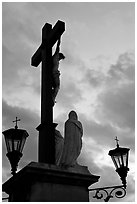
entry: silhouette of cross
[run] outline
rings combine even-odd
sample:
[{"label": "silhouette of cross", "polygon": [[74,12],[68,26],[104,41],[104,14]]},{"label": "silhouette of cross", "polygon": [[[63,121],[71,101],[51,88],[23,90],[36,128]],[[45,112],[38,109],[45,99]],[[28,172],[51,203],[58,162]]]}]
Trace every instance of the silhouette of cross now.
[{"label": "silhouette of cross", "polygon": [[58,20],[54,27],[52,29],[52,25],[48,23],[45,24],[42,29],[42,40],[41,44],[37,50],[34,54],[31,59],[31,65],[35,67],[36,67],[41,63],[42,63],[41,72],[41,124],[36,128],[39,132],[39,148],[38,158],[39,162],[55,164],[55,141],[54,132],[55,130],[53,120],[53,108],[52,87],[52,48],[61,36],[65,30],[65,23],[59,20]]},{"label": "silhouette of cross", "polygon": [[15,122],[16,123],[15,127],[17,130],[17,127],[18,129],[17,122],[21,120],[16,117],[16,120],[15,120],[11,122]]},{"label": "silhouette of cross", "polygon": [[118,147],[119,147],[119,143],[118,145],[119,140],[117,139],[117,135],[115,139],[116,140],[117,146]]}]

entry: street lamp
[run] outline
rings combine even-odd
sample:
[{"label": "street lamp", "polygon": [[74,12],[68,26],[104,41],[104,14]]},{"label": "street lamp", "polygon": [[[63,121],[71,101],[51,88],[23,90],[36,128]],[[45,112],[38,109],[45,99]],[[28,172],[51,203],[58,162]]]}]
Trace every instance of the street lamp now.
[{"label": "street lamp", "polygon": [[117,147],[114,149],[109,151],[109,155],[111,156],[112,160],[113,161],[116,168],[116,171],[119,175],[125,188],[126,188],[126,182],[127,172],[129,171],[128,164],[128,160],[129,150],[131,149],[127,148],[123,148],[119,147],[118,140],[116,136]]},{"label": "street lamp", "polygon": [[6,148],[7,146],[7,152],[6,156],[7,156],[10,162],[11,166],[11,174],[14,175],[15,175],[15,174],[17,170],[18,163],[23,154],[22,153],[25,142],[27,137],[29,136],[26,130],[20,129],[18,129],[17,122],[21,120],[19,118],[18,120],[16,116],[16,120],[12,122],[16,122],[15,129],[13,128],[3,131],[3,134],[5,138]]},{"label": "street lamp", "polygon": [[105,192],[106,197],[104,199],[105,202],[107,202],[111,199],[109,198],[113,198],[114,196],[118,198],[123,198],[126,194],[126,182],[127,172],[129,171],[128,164],[129,148],[125,148],[119,147],[118,141],[119,141],[116,136],[117,147],[114,149],[109,151],[108,155],[110,155],[114,164],[116,168],[116,171],[119,175],[122,181],[122,184],[124,185],[114,186],[109,186],[100,188],[90,189],[88,190],[91,191],[95,191],[95,195],[92,197],[98,199],[102,199],[104,196],[104,194],[100,192],[102,191]]}]

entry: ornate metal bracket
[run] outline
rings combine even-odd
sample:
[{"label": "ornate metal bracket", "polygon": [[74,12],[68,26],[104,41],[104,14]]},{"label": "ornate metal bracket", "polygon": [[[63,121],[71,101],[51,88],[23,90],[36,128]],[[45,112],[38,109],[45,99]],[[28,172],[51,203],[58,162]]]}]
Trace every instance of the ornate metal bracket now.
[{"label": "ornate metal bracket", "polygon": [[[107,202],[111,199],[109,198],[113,198],[115,196],[117,198],[123,198],[126,194],[126,186],[124,185],[120,185],[122,186],[116,186],[106,187],[91,189],[88,190],[91,191],[95,191],[95,195],[92,197],[97,199],[101,199],[103,198],[105,202]],[[110,188],[110,192],[109,190]],[[102,194],[101,192],[102,190]]]}]

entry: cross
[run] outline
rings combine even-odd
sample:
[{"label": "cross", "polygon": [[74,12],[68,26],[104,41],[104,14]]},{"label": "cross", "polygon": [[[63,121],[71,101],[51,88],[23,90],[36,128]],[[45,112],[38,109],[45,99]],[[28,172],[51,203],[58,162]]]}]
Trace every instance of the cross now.
[{"label": "cross", "polygon": [[37,67],[42,61],[41,76],[42,74],[41,81],[41,124],[36,128],[39,132],[39,149],[38,158],[39,162],[55,164],[55,142],[54,133],[56,124],[54,123],[53,122],[53,109],[52,88],[52,48],[57,41],[61,36],[65,30],[65,23],[61,21],[58,20],[54,27],[52,29],[52,25],[48,23],[45,24],[42,29],[42,42],[41,44],[31,59],[31,65],[35,67]]},{"label": "cross", "polygon": [[12,120],[13,124],[15,122],[16,123],[15,128],[16,130],[18,128],[17,123],[17,122],[21,120],[19,118],[18,120],[16,116],[16,119],[13,121]]},{"label": "cross", "polygon": [[119,140],[117,139],[117,135],[115,139],[116,141],[117,147],[119,147],[119,143],[118,145]]}]

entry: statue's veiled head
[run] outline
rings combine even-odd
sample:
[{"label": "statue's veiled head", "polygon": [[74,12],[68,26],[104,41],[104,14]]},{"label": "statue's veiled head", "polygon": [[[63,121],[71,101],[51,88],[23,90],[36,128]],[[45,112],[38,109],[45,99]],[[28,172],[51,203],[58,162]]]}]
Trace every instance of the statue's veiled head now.
[{"label": "statue's veiled head", "polygon": [[78,120],[78,117],[76,112],[72,110],[71,112],[70,110],[69,116],[68,114],[69,119]]}]

